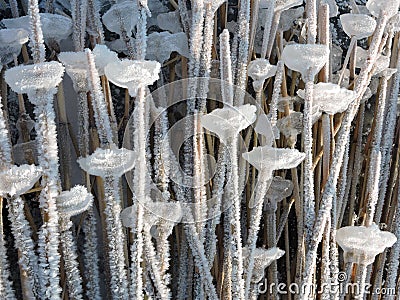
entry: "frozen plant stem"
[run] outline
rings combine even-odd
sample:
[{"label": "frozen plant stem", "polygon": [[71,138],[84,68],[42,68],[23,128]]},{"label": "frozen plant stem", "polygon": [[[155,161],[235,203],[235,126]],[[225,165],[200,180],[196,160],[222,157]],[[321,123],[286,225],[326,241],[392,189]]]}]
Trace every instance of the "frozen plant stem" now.
[{"label": "frozen plant stem", "polygon": [[43,39],[43,35],[40,18],[39,11],[39,7],[38,0],[29,0],[28,5],[29,3],[29,15],[31,31],[32,34],[30,44],[31,42],[32,54],[34,63],[40,63],[45,61],[45,48]]},{"label": "frozen plant stem", "polygon": [[[355,90],[357,97],[350,105],[349,109],[345,114],[342,124],[338,134],[336,146],[333,155],[329,177],[322,196],[321,205],[316,219],[314,225],[312,233],[312,238],[307,251],[304,272],[304,283],[309,285],[312,281],[313,271],[316,262],[317,250],[319,244],[322,238],[323,231],[328,217],[331,212],[333,196],[336,191],[336,187],[342,163],[348,137],[351,127],[351,123],[358,110],[361,98],[367,86],[369,75],[377,58],[378,51],[382,37],[388,18],[386,15],[381,15],[378,19],[378,23],[369,48],[368,55],[369,59],[367,59],[360,72],[355,84]],[[307,295],[303,295],[300,299],[307,299]]]}]

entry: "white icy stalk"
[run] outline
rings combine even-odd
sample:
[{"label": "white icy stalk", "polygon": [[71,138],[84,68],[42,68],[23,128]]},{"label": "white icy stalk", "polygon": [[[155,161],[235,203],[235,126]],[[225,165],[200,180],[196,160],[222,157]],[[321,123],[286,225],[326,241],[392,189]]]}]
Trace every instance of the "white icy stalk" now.
[{"label": "white icy stalk", "polygon": [[146,56],[147,40],[147,12],[145,8],[141,6],[140,5],[139,12],[139,16],[138,20],[136,37],[135,42],[136,49],[135,58],[139,60],[144,60]]},{"label": "white icy stalk", "polygon": [[66,274],[66,279],[68,287],[68,296],[72,299],[83,299],[82,278],[79,269],[79,265],[78,260],[76,243],[71,231],[69,228],[72,226],[72,222],[68,220],[64,220],[67,224],[64,225],[69,229],[62,230],[60,234],[61,246],[62,251],[63,255],[64,266]]},{"label": "white icy stalk", "polygon": [[91,50],[87,49],[85,51],[87,56],[88,66],[88,81],[93,101],[92,102],[96,124],[97,128],[101,147],[110,144],[113,140],[113,136],[112,129],[104,97],[104,95],[101,90],[101,87],[97,70],[95,66],[94,58]]},{"label": "white icy stalk", "polygon": [[[394,75],[390,89],[388,95],[388,103],[386,108],[385,123],[383,128],[382,145],[381,149],[382,153],[382,158],[381,173],[379,185],[379,205],[384,202],[384,198],[386,194],[389,177],[390,169],[390,164],[393,140],[396,124],[397,107],[397,103],[400,79],[400,60],[399,58],[400,50],[398,50],[397,55],[397,71]],[[376,223],[379,223],[378,216],[380,220],[381,210],[380,206],[377,210],[377,214],[374,219]]]},{"label": "white icy stalk", "polygon": [[[390,290],[395,289],[398,279],[398,274],[400,255],[400,226],[398,226],[400,219],[400,189],[398,189],[397,196],[397,201],[396,214],[392,224],[394,228],[394,233],[398,241],[395,243],[390,251],[389,257],[387,261],[387,273],[385,285],[386,290]],[[386,300],[393,299],[389,294],[383,295],[383,299]]]},{"label": "white icy stalk", "polygon": [[99,10],[100,12],[100,9],[99,0],[87,0],[88,6],[87,12],[88,16],[87,17],[87,23],[88,31],[91,30],[90,34],[93,35],[97,36],[98,42],[101,43],[104,41],[104,37],[103,26],[101,22],[100,15]]},{"label": "white icy stalk", "polygon": [[31,35],[30,42],[32,50],[32,54],[34,63],[40,63],[45,61],[45,49],[41,24],[39,12],[39,7],[38,0],[29,0],[29,16],[31,31]]},{"label": "white icy stalk", "polygon": [[276,69],[276,74],[275,78],[273,91],[269,114],[272,128],[276,127],[277,120],[278,114],[278,110],[277,106],[278,102],[281,97],[281,88],[283,77],[284,65],[283,61],[279,61],[277,64]]},{"label": "white icy stalk", "polygon": [[324,300],[330,300],[331,298],[330,292],[331,290],[331,286],[332,280],[330,270],[331,261],[330,260],[330,238],[331,234],[330,229],[331,229],[330,222],[333,220],[329,220],[326,225],[323,241],[321,268],[321,286],[328,290],[323,292],[322,295],[321,299]]},{"label": "white icy stalk", "polygon": [[96,219],[94,215],[94,206],[90,209],[89,209],[83,225],[83,231],[85,236],[84,251],[83,257],[84,261],[85,269],[84,275],[86,284],[86,290],[85,288],[86,296],[90,299],[101,299],[100,288],[99,284],[100,280],[98,262],[99,264],[98,250],[99,248],[97,240],[96,223]]},{"label": "white icy stalk", "polygon": [[[331,129],[330,118],[328,114],[324,113],[323,112],[322,119],[323,143],[323,184],[325,183],[324,182],[328,176],[330,164],[331,140]],[[332,221],[335,222],[335,220]]]},{"label": "white icy stalk", "polygon": [[75,51],[83,51],[85,44],[86,27],[86,23],[88,4],[87,0],[71,0],[71,11],[73,26],[72,36],[74,44]]},{"label": "white icy stalk", "polygon": [[120,204],[119,185],[118,178],[107,176],[104,180],[104,188],[105,192],[104,196],[105,204],[105,214],[107,217],[106,227],[109,252],[108,254],[111,279],[110,282],[110,288],[113,299],[129,299],[127,273],[125,267],[124,245],[125,241],[121,220],[119,216],[121,209]]},{"label": "white icy stalk", "polygon": [[317,31],[317,1],[315,0],[307,0],[306,3],[306,14],[308,23],[307,30],[307,43],[310,44],[314,44],[316,43]]},{"label": "white icy stalk", "polygon": [[306,243],[306,245],[309,245],[309,241],[311,238],[311,230],[315,217],[315,207],[314,184],[314,176],[312,146],[313,146],[312,141],[312,116],[313,94],[313,88],[314,86],[312,78],[308,77],[306,80],[304,104],[303,121],[304,145],[304,151],[306,155],[304,163],[304,178],[303,182],[304,200],[303,210],[304,216],[304,228]]},{"label": "white icy stalk", "polygon": [[[385,14],[378,19],[378,23],[369,49],[369,58],[364,64],[356,81],[355,88],[357,95],[356,100],[351,103],[349,109],[346,113],[342,122],[342,126],[339,132],[335,149],[333,155],[329,176],[322,197],[321,205],[313,229],[311,242],[307,252],[304,273],[305,283],[310,284],[312,280],[314,265],[315,267],[318,246],[322,238],[322,235],[327,218],[331,211],[333,196],[336,191],[336,186],[346,147],[347,138],[350,132],[351,123],[357,112],[361,98],[367,86],[369,73],[372,69],[377,57],[379,47],[388,18]],[[301,299],[307,299],[304,294]]]},{"label": "white icy stalk", "polygon": [[[189,41],[190,41],[189,47],[190,51],[189,68],[189,76],[195,77],[199,75],[200,69],[200,63],[201,53],[203,41],[203,34],[204,12],[204,4],[202,0],[196,0],[192,2],[192,22],[190,30],[190,37]],[[189,98],[194,95],[192,90],[192,93],[189,93]],[[188,91],[191,92],[191,90]]]},{"label": "white icy stalk", "polygon": [[367,270],[367,266],[363,264],[360,264],[357,266],[356,281],[358,284],[358,293],[359,294],[355,295],[355,299],[364,299],[365,290],[366,286]]},{"label": "white icy stalk", "polygon": [[[8,299],[12,300],[17,299],[14,290],[12,286],[11,276],[9,268],[9,264],[7,258],[7,250],[5,244],[3,232],[3,227],[2,216],[0,216],[0,256],[1,254],[0,263],[0,297],[2,297],[2,299]],[[4,199],[0,199],[1,202]],[[0,207],[2,207],[1,203]]]},{"label": "white icy stalk", "polygon": [[152,238],[150,233],[146,229],[144,232],[144,242],[145,246],[144,249],[146,256],[146,260],[150,264],[151,268],[151,272],[150,273],[160,298],[161,300],[171,299],[171,293],[169,289],[166,285],[161,275],[161,267],[159,261],[160,261],[154,249],[152,242]]},{"label": "white icy stalk", "polygon": [[244,94],[242,91],[246,90],[247,74],[247,70],[249,42],[249,34],[250,12],[250,0],[244,0],[240,2],[238,22],[238,30],[237,35],[238,43],[237,66],[237,72],[236,79],[235,83],[238,87],[235,94],[234,103],[236,105],[244,105]]},{"label": "white icy stalk", "polygon": [[4,170],[2,169],[7,169],[8,167],[11,163],[11,145],[9,139],[7,126],[6,121],[4,117],[4,114],[2,104],[2,100],[0,96],[0,146],[1,144],[0,151],[0,171]]},{"label": "white icy stalk", "polygon": [[22,271],[27,273],[25,275],[29,284],[30,292],[37,297],[41,297],[43,296],[39,286],[39,278],[38,261],[35,252],[35,245],[31,237],[32,235],[30,225],[25,216],[24,207],[24,203],[20,196],[12,197],[8,200],[8,205],[9,213],[8,217],[11,223],[11,228],[13,236],[15,239],[15,246],[19,251],[19,264]]},{"label": "white icy stalk", "polygon": [[178,4],[181,21],[184,29],[185,34],[189,34],[189,15],[186,3],[186,1],[182,0],[178,0]]},{"label": "white icy stalk", "polygon": [[220,68],[221,80],[223,81],[221,89],[222,89],[222,98],[223,102],[233,106],[233,85],[232,68],[231,55],[229,39],[230,39],[228,30],[224,29],[220,36]]},{"label": "white icy stalk", "polygon": [[274,39],[275,37],[271,35],[272,24],[274,17],[275,4],[276,0],[273,0],[268,2],[268,6],[267,13],[265,19],[264,26],[264,30],[262,42],[261,54],[261,58],[266,58],[269,41],[270,39]]},{"label": "white icy stalk", "polygon": [[268,43],[266,51],[266,57],[270,59],[271,55],[274,43],[275,43],[275,39],[276,35],[279,25],[281,15],[281,11],[280,10],[275,12],[273,17],[272,24],[270,31]]}]

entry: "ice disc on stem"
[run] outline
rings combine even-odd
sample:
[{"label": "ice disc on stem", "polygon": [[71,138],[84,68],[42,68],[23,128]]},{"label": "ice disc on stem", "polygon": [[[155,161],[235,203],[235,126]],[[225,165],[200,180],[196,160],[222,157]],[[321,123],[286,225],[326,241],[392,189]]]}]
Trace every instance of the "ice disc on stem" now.
[{"label": "ice disc on stem", "polygon": [[255,89],[257,90],[261,88],[267,78],[269,78],[275,75],[277,67],[275,65],[271,65],[267,59],[258,58],[250,62],[248,68],[248,75],[252,78],[254,82],[253,84]]},{"label": "ice disc on stem", "polygon": [[367,15],[361,14],[342,14],[340,17],[341,23],[344,31],[349,37],[353,37],[353,36],[357,39],[362,39],[371,36],[375,30],[376,24],[375,19]]},{"label": "ice disc on stem", "polygon": [[86,187],[78,185],[67,191],[63,191],[57,198],[57,207],[61,215],[65,218],[69,218],[73,216],[77,215],[85,211],[92,205],[93,199],[93,195],[87,191]]},{"label": "ice disc on stem", "polygon": [[400,2],[399,0],[369,0],[366,4],[366,6],[370,12],[373,16],[378,17],[382,13],[387,14],[388,17],[394,16],[398,11]]},{"label": "ice disc on stem", "polygon": [[119,3],[114,4],[102,17],[103,23],[109,31],[121,34],[124,30],[129,36],[136,25],[138,21],[138,15],[139,17],[137,1],[124,1]]},{"label": "ice disc on stem", "polygon": [[13,165],[7,170],[0,173],[0,195],[4,196],[7,195],[13,196],[17,195],[18,196],[23,194],[29,190],[38,180],[41,176],[42,172],[41,168],[34,165],[25,165],[17,166]]}]

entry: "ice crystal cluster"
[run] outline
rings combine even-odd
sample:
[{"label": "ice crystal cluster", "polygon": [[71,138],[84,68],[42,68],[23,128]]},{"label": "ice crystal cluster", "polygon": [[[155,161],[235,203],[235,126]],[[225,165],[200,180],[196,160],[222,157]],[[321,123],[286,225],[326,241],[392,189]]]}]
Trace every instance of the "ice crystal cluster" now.
[{"label": "ice crystal cluster", "polygon": [[[379,300],[400,299],[400,144],[399,102],[400,74],[400,0],[228,0],[22,0],[1,1],[0,38],[1,83],[0,115],[0,299],[111,299],[115,300],[176,299],[228,299],[232,300],[263,299],[358,299]],[[339,283],[358,288],[338,288]]]}]

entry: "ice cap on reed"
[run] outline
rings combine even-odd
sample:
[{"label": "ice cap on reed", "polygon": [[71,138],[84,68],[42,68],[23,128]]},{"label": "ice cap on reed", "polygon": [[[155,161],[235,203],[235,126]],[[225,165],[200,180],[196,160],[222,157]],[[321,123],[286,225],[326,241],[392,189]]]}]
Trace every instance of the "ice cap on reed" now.
[{"label": "ice cap on reed", "polygon": [[6,170],[0,173],[0,195],[4,196],[8,195],[13,196],[19,196],[23,194],[29,190],[38,180],[42,174],[42,170],[39,166],[25,164],[20,166],[12,165]]},{"label": "ice cap on reed", "polygon": [[360,14],[352,14],[344,14],[340,15],[341,24],[345,33],[350,37],[354,37],[357,39],[362,39],[371,36],[375,30],[376,24],[376,20],[368,15]]}]

